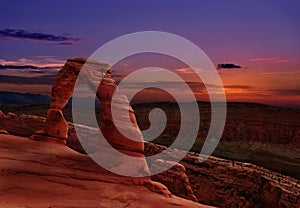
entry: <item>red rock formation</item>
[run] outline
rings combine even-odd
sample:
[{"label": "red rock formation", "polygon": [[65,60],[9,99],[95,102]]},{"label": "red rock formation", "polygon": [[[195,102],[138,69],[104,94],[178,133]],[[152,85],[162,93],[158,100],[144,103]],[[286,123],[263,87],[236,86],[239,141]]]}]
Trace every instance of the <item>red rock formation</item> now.
[{"label": "red rock formation", "polygon": [[[42,132],[38,132],[38,134],[45,134],[56,138],[67,139],[68,126],[65,120],[61,110],[64,108],[68,101],[72,96],[77,77],[84,64],[87,72],[93,74],[89,74],[89,77],[93,79],[100,79],[102,74],[107,71],[111,70],[109,64],[102,63],[97,61],[80,58],[76,58],[72,59],[68,59],[63,68],[59,72],[56,77],[53,84],[51,94],[52,100],[50,104],[50,109],[48,110],[46,122],[45,126]],[[36,136],[35,139],[39,139]]]},{"label": "red rock formation", "polygon": [[[135,152],[134,156],[139,156],[135,153],[141,153],[139,157],[144,157],[144,148],[143,137],[138,126],[136,122],[135,116],[133,111],[126,96],[120,94],[116,91],[114,103],[112,103],[112,99],[113,95],[117,88],[114,80],[107,74],[101,81],[101,83],[97,91],[97,96],[101,103],[101,107],[100,128],[105,138],[108,138],[108,142],[116,149],[121,150],[125,150],[131,152]],[[116,127],[115,123],[112,116],[111,109],[116,110],[119,116],[118,120],[118,128]],[[131,124],[125,119],[122,118],[121,115],[127,115],[129,114]],[[122,128],[123,129],[122,133],[117,129]],[[126,138],[127,135],[131,135],[131,138]],[[124,132],[128,134],[125,136],[123,134]]]},{"label": "red rock formation", "polygon": [[[211,157],[204,163],[199,163],[199,154],[190,153],[181,161],[179,166],[175,165],[174,169],[166,171],[152,178],[166,185],[175,195],[190,199],[192,195],[188,190],[189,185],[192,188],[194,195],[200,203],[214,205],[220,207],[285,207],[298,208],[300,201],[300,181],[287,176],[281,175],[251,164]],[[0,113],[0,129],[6,129],[10,134],[26,136],[29,136],[37,130],[44,126],[45,118],[28,115],[17,116],[11,113],[7,115]],[[77,138],[73,124],[69,124],[69,136],[67,140],[67,145],[77,151],[84,152]],[[145,143],[145,156],[154,155],[165,149],[165,147],[151,143]],[[82,130],[93,137],[93,131],[88,127],[81,126]],[[178,150],[174,150],[174,154],[170,155],[170,158],[175,157]],[[185,175],[188,177],[189,183],[186,181]],[[159,166],[160,162],[153,164]],[[150,188],[151,184],[146,184]],[[185,171],[182,167],[183,164]]]},{"label": "red rock formation", "polygon": [[[186,175],[186,171],[185,167],[181,164],[169,161],[166,161],[161,159],[157,159],[152,163],[151,168],[153,170],[161,173],[152,176],[153,181],[158,181],[162,183],[167,186],[172,193],[183,198],[185,198],[194,201],[198,201],[195,195],[194,194],[190,184],[188,176]],[[172,163],[172,168],[166,171],[160,171],[167,165],[164,163]]]},{"label": "red rock formation", "polygon": [[[142,186],[137,186],[132,184],[131,178],[122,177],[114,174],[100,167],[92,161],[88,155],[81,154],[71,149],[66,146],[55,143],[33,141],[27,138],[10,135],[0,135],[0,208],[21,207],[45,207],[68,208],[72,207],[81,208],[117,208],[121,207],[136,208],[155,208],[159,207],[168,208],[200,208],[209,207],[191,201],[176,197],[168,198],[150,191]],[[156,188],[162,185],[158,183],[150,188]],[[158,192],[163,189],[157,189]]]},{"label": "red rock formation", "polygon": [[[97,96],[101,103],[101,111],[100,128],[106,140],[116,149],[125,154],[139,158],[134,168],[130,169],[132,176],[142,176],[132,179],[133,183],[140,185],[146,185],[155,191],[160,190],[160,192],[167,196],[172,194],[162,185],[157,186],[157,183],[152,183],[150,176],[144,177],[149,172],[144,155],[144,149],[143,138],[139,128],[136,122],[135,116],[126,97],[116,92],[116,101],[112,103],[112,98],[117,88],[115,81],[110,77],[111,67],[107,64],[92,60],[77,58],[75,59],[68,59],[64,66],[57,75],[54,81],[51,94],[52,98],[48,112],[44,128],[36,132],[30,137],[35,140],[43,140],[64,143],[68,136],[68,124],[63,115],[62,110],[72,96],[77,78],[88,80],[89,87],[93,90],[97,89]],[[127,165],[122,156],[114,161],[120,162],[111,164],[111,171],[128,170]],[[125,120],[120,115],[117,120],[113,119],[111,109],[112,107],[121,115],[129,114],[130,120]],[[121,134],[115,126],[118,120],[118,128],[122,128],[125,132],[129,133],[130,137],[124,136],[122,131]],[[95,150],[100,152],[108,150],[101,145]],[[81,71],[82,67],[86,67],[82,72],[82,76],[78,77],[79,72]],[[99,87],[97,79],[101,79]]]},{"label": "red rock formation", "polygon": [[42,117],[31,115],[27,115],[23,114],[19,116],[16,116],[18,115],[11,113],[6,114],[8,115],[3,114],[0,110],[0,129],[4,129],[5,130],[9,133],[13,135],[24,136],[28,137],[32,135],[36,131],[44,127],[45,125],[45,121],[46,119]]},{"label": "red rock formation", "polygon": [[6,130],[0,129],[0,134],[9,134]]},{"label": "red rock formation", "polygon": [[[204,163],[199,163],[199,154],[193,153],[189,153],[180,163],[186,168],[186,172],[195,195],[200,203],[212,205],[220,207],[275,207],[296,208],[300,207],[300,184],[298,180],[272,172],[258,166],[249,163],[237,162],[218,158],[210,156]],[[145,143],[145,149],[146,155],[154,155],[163,151],[166,147],[150,143]],[[178,184],[177,180],[173,177],[173,183],[166,184],[170,190],[174,190]],[[160,182],[168,178],[168,171],[160,174],[161,176],[159,180]],[[169,155],[170,160],[176,158],[176,152],[180,150],[174,150],[174,154]]]}]

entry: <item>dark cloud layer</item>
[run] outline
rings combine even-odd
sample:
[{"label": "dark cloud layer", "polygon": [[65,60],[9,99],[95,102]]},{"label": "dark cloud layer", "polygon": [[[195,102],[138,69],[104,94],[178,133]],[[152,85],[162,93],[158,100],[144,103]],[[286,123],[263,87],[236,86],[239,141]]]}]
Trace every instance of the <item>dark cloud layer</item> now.
[{"label": "dark cloud layer", "polygon": [[249,89],[253,89],[253,86],[243,85],[225,85],[224,88],[231,89],[245,89],[243,90]]},{"label": "dark cloud layer", "polygon": [[218,64],[217,69],[221,70],[222,69],[230,69],[239,68],[243,68],[241,66],[229,63],[224,63],[226,64]]},{"label": "dark cloud layer", "polygon": [[6,69],[21,69],[19,70],[24,69],[47,69],[62,68],[58,66],[59,67],[40,67],[29,65],[0,65],[0,70],[3,69],[1,70]]},{"label": "dark cloud layer", "polygon": [[[66,36],[59,35],[55,35],[46,33],[33,32],[20,29],[2,29],[4,30],[0,30],[0,38],[11,38],[22,39],[35,40],[44,41],[63,42],[68,41],[68,45],[73,43],[74,42],[80,41],[80,39]],[[64,43],[60,43],[60,45],[67,45]]]}]

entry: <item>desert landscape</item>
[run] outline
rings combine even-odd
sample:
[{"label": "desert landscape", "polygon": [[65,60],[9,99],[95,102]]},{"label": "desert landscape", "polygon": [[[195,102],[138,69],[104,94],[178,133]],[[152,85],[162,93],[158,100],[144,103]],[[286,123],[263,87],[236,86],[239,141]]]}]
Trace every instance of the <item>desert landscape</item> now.
[{"label": "desert landscape", "polygon": [[0,202],[0,208],[197,208],[204,207],[239,208],[300,208],[300,26],[300,1],[293,0],[253,1],[201,1],[197,0],[131,1],[104,0],[76,1],[28,1],[2,1],[0,16]]},{"label": "desert landscape", "polygon": [[[207,206],[226,207],[299,207],[299,157],[299,110],[247,103],[228,103],[228,116],[221,142],[213,155],[202,164],[198,159],[204,156],[197,154],[207,133],[210,116],[210,104],[205,102],[198,102],[202,121],[198,137],[192,150],[178,164],[174,162],[182,150],[173,149],[167,160],[157,158],[139,165],[137,171],[147,171],[147,166],[158,170],[167,164],[173,162],[172,168],[150,177],[141,177],[135,178],[120,176],[101,168],[88,157],[79,140],[72,120],[71,107],[66,104],[71,97],[77,70],[81,69],[83,63],[89,63],[84,59],[69,59],[54,80],[51,103],[43,105],[1,104],[2,110],[0,115],[1,143],[1,174],[3,206],[12,207],[16,206],[49,207],[111,207],[115,206],[134,207],[155,207],[162,203],[164,207],[203,207]],[[136,119],[127,100],[121,100],[119,106],[121,111],[127,111],[131,117],[131,123],[121,123],[125,127],[137,131],[149,128],[147,117],[151,109],[159,107],[165,111],[168,119],[167,125],[162,135],[151,143],[140,140],[136,142],[123,137],[114,126],[111,115],[110,101],[117,86],[109,75],[105,76],[98,87],[97,96],[101,102],[100,107],[96,105],[98,121],[99,125],[107,140],[117,149],[123,153],[142,158],[163,152],[172,143],[180,125],[180,118],[177,103],[153,103],[133,105]],[[107,151],[106,156],[112,158],[116,157],[101,143],[94,143],[92,139],[86,141],[85,147],[90,145],[91,154]],[[90,138],[95,137],[95,127],[79,124],[81,130]],[[27,196],[33,196],[44,191],[45,195],[39,194],[35,201],[28,200]],[[59,203],[55,200],[62,191],[66,193]],[[56,91],[63,85],[68,86],[67,91]],[[112,168],[121,166],[119,159],[116,164],[109,164]],[[144,198],[149,193],[151,200]],[[253,112],[258,117],[253,117]]]}]

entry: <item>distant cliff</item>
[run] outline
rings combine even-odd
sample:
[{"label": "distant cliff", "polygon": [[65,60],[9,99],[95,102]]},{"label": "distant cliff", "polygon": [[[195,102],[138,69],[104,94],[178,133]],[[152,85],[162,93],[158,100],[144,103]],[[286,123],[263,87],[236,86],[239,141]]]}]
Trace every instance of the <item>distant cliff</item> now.
[{"label": "distant cliff", "polygon": [[[238,141],[249,142],[258,142],[263,143],[292,145],[300,148],[300,109],[295,109],[272,107],[267,105],[251,103],[227,103],[227,114],[226,123],[221,141],[240,142]],[[180,112],[177,103],[145,103],[143,104],[139,104],[133,105],[140,129],[147,129],[150,124],[148,118],[149,112],[154,108],[160,108],[164,110],[168,118],[167,128],[161,136],[161,138],[176,136],[180,127]],[[210,125],[211,113],[210,103],[204,102],[199,102],[200,120],[201,118],[200,130],[198,135],[198,139],[205,139]]]},{"label": "distant cliff", "polygon": [[49,103],[51,99],[50,98],[50,97],[46,95],[36,94],[26,93],[8,92],[1,92],[0,90],[0,104],[16,103],[29,104],[30,104]]}]

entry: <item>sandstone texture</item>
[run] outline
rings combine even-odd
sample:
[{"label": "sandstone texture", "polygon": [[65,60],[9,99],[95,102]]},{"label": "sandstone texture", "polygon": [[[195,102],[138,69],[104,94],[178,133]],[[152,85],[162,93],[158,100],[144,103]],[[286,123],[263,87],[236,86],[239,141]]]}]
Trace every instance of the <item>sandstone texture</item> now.
[{"label": "sandstone texture", "polygon": [[[290,177],[275,173],[253,164],[233,161],[210,156],[205,162],[199,162],[199,158],[204,156],[194,153],[188,153],[186,157],[179,163],[186,168],[186,174],[189,178],[190,184],[195,196],[201,204],[202,203],[212,205],[219,207],[275,207],[296,208],[300,206],[300,181]],[[145,143],[145,151],[146,155],[154,155],[161,152],[167,148],[165,147],[151,143]],[[177,190],[175,189],[183,183],[173,177],[173,183],[166,183],[166,184],[170,190]],[[161,182],[170,180],[171,175],[166,171],[156,178],[157,181]],[[179,150],[174,150],[173,154],[169,154],[170,160],[176,160]]]},{"label": "sandstone texture", "polygon": [[[200,203],[221,207],[293,207],[298,208],[300,201],[300,193],[299,180],[273,172],[252,164],[217,158],[211,156],[208,160],[203,163],[199,163],[199,155],[195,153],[189,153],[181,162],[169,170],[151,177],[152,179],[162,183],[168,187],[172,194],[192,200],[196,200]],[[12,113],[5,115],[0,113],[0,128],[7,130],[10,134],[19,135],[27,137],[31,135],[37,130],[44,125],[46,119],[38,116],[24,115],[18,116]],[[69,136],[67,140],[67,145],[78,152],[84,153],[75,132],[74,125],[69,122]],[[145,156],[154,155],[164,150],[166,147],[151,143],[145,142]],[[158,168],[165,162],[172,162],[172,156],[174,161],[179,150],[174,150],[173,154],[169,155],[170,161],[162,161],[158,159],[147,165]],[[93,130],[89,127],[81,126],[82,130],[93,137]]]},{"label": "sandstone texture", "polygon": [[193,208],[210,207],[180,198],[174,196],[170,198],[164,196],[150,191],[143,186],[137,186],[133,184],[131,178],[120,177],[100,167],[96,164],[86,155],[77,152],[62,144],[36,141],[31,140],[28,138],[10,135],[0,135],[0,208],[7,208],[28,207],[37,208],[47,208],[51,207],[62,208],[115,208],[119,207],[134,208],[155,208],[159,207],[170,208],[178,207],[189,208]]},{"label": "sandstone texture", "polygon": [[[62,110],[70,99],[73,93],[75,85],[81,82],[85,83],[93,92],[96,92],[97,97],[101,103],[100,109],[101,113],[100,128],[104,138],[95,137],[97,138],[86,137],[85,140],[94,139],[101,140],[93,143],[100,157],[115,158],[105,161],[106,168],[113,172],[127,176],[132,176],[133,183],[140,185],[144,185],[152,189],[152,191],[158,192],[166,196],[171,196],[171,194],[165,186],[161,184],[152,182],[150,176],[149,170],[144,155],[144,150],[143,137],[137,124],[134,113],[126,97],[118,92],[116,82],[111,77],[111,67],[107,64],[92,60],[80,58],[74,59],[68,59],[64,66],[58,73],[55,79],[52,87],[50,108],[47,113],[47,117],[43,128],[35,132],[30,138],[34,140],[42,141],[55,142],[65,144],[68,137],[69,128],[68,124],[63,115]],[[128,158],[121,154],[113,153],[112,149],[118,150],[122,153],[137,158],[130,168],[127,163]],[[111,108],[117,111],[118,117],[113,119]],[[113,148],[108,147],[104,140],[107,140]],[[112,101],[114,93],[116,94],[114,103]],[[121,133],[120,128],[123,130]],[[93,131],[91,128],[89,131]]]},{"label": "sandstone texture", "polygon": [[92,60],[81,58],[74,58],[72,59],[68,59],[64,66],[58,73],[52,85],[51,98],[50,108],[47,113],[47,117],[45,126],[43,129],[45,134],[51,136],[58,138],[67,139],[68,126],[62,113],[62,110],[65,106],[71,97],[73,93],[76,81],[79,73],[84,66],[85,70],[84,73],[80,78],[82,79],[89,78],[91,84],[102,78],[104,73],[111,70],[111,67],[107,64]]}]

